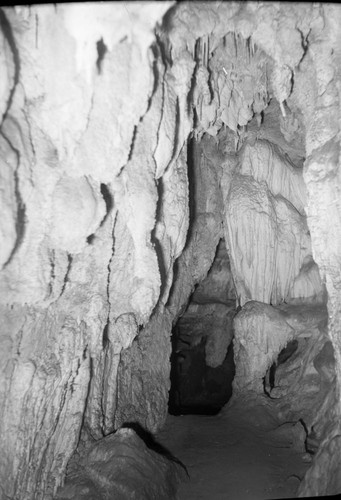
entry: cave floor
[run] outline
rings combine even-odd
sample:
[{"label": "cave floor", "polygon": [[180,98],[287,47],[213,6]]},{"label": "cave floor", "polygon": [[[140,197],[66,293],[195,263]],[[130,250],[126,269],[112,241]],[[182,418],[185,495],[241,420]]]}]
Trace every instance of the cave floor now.
[{"label": "cave floor", "polygon": [[157,436],[158,441],[186,466],[190,479],[180,484],[178,500],[197,500],[201,499],[218,500],[259,500],[289,498],[295,498],[299,484],[309,466],[309,456],[290,430],[290,423],[280,427],[269,413],[258,407],[253,413],[252,408],[244,409],[242,405],[231,405],[216,416],[187,415],[181,416],[169,415],[165,426]]}]

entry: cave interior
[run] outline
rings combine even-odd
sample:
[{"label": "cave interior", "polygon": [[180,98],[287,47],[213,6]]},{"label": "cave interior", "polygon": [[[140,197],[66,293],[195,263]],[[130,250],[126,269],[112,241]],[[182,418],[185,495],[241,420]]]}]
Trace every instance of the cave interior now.
[{"label": "cave interior", "polygon": [[[162,443],[161,431],[184,422],[208,422],[208,427],[242,414],[272,432],[290,433],[292,446],[305,463],[304,474],[290,482],[291,494],[304,497],[341,492],[341,339],[341,175],[340,171],[341,9],[337,4],[262,2],[142,2],[136,1],[1,7],[0,12],[0,115],[1,275],[0,279],[1,349],[0,433],[3,453],[0,464],[0,498],[22,500],[133,498],[175,498],[187,463],[172,450],[172,437]],[[185,499],[200,498],[188,488]]]}]

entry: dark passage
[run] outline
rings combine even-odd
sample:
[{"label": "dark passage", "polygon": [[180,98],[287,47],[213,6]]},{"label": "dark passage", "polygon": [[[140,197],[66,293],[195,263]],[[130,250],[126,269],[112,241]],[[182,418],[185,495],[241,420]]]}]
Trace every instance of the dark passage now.
[{"label": "dark passage", "polygon": [[173,352],[172,358],[171,379],[171,386],[169,404],[169,411],[171,415],[190,414],[216,415],[228,401],[232,394],[232,383],[235,372],[235,368],[233,356],[233,346],[231,342],[223,363],[217,367],[211,367],[206,365],[205,356],[205,345],[206,341],[204,338],[197,346]]},{"label": "dark passage", "polygon": [[233,352],[233,318],[236,312],[236,304],[228,256],[223,238],[217,247],[215,258],[206,278],[198,284],[189,302],[186,310],[173,328],[172,338],[173,352],[171,358],[171,387],[169,399],[169,411],[171,415],[190,414],[216,415],[232,396],[232,383],[235,372],[235,368]]}]

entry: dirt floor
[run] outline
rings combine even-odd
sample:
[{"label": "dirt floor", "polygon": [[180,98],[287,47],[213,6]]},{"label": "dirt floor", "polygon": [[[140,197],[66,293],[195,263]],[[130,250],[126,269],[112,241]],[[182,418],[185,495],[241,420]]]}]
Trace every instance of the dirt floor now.
[{"label": "dirt floor", "polygon": [[304,429],[300,422],[285,423],[281,425],[266,407],[260,406],[246,408],[241,404],[230,404],[217,416],[188,415],[184,416],[169,416],[164,429],[157,435],[157,440],[186,466],[190,479],[180,485],[179,500],[198,500],[202,499],[213,500],[257,500],[295,498],[299,484],[309,466],[312,457],[304,451]]}]

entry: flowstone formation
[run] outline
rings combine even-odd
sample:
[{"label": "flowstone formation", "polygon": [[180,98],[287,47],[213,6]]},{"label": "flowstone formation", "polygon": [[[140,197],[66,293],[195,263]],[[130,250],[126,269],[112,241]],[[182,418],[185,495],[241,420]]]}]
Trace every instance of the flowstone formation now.
[{"label": "flowstone formation", "polygon": [[[257,369],[256,394],[263,390],[261,381],[288,341],[296,338],[300,347],[288,362],[295,364],[299,353],[314,370],[314,391],[321,406],[307,423],[318,430],[319,447],[299,492],[303,495],[337,491],[340,456],[336,451],[339,436],[341,363],[339,329],[341,318],[340,281],[340,238],[339,107],[341,55],[340,10],[336,4],[300,4],[289,7],[280,3],[198,2],[110,3],[100,4],[58,4],[0,9],[0,58],[2,73],[0,88],[0,168],[1,247],[0,251],[1,357],[0,427],[2,448],[0,491],[3,498],[50,500],[64,480],[68,461],[79,444],[101,440],[131,420],[153,433],[163,424],[167,413],[172,328],[188,306],[190,296],[211,268],[219,241],[224,237],[240,313],[236,318],[236,393],[242,394],[255,369],[250,352],[253,339],[263,374]],[[286,305],[324,308],[327,301],[329,325],[314,322],[303,328],[310,337],[311,356],[306,355],[300,319]],[[277,369],[277,394],[289,402],[282,415],[301,411],[285,389],[285,364]],[[271,337],[268,322],[263,334],[255,321],[279,315],[284,326],[276,338]],[[249,315],[255,334],[245,343]]]}]

